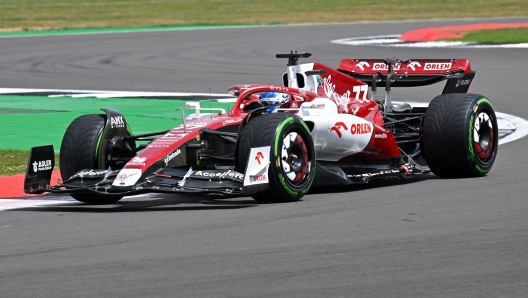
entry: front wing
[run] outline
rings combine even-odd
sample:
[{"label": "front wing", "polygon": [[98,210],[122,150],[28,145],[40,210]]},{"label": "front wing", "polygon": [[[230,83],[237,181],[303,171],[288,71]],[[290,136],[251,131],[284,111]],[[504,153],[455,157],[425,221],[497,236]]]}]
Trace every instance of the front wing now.
[{"label": "front wing", "polygon": [[104,171],[93,169],[86,169],[79,172],[64,182],[51,186],[49,180],[45,181],[42,177],[34,177],[35,181],[40,181],[40,184],[32,184],[31,181],[26,181],[25,188],[25,193],[35,194],[39,194],[47,192],[54,193],[67,193],[71,194],[80,193],[91,193],[110,196],[121,195],[125,196],[134,195],[145,193],[176,193],[199,194],[208,194],[239,195],[248,194],[250,188],[244,187],[243,182],[244,175],[233,170],[202,170],[194,171],[190,168],[188,171],[169,168],[162,168],[135,185],[123,187],[112,185],[120,170],[112,171],[111,169]]}]

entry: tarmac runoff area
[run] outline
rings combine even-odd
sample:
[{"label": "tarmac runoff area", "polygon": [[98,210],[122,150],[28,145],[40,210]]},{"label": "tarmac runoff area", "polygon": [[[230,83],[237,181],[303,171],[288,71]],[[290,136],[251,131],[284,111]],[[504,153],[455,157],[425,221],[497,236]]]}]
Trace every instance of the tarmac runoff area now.
[{"label": "tarmac runoff area", "polygon": [[373,46],[396,47],[433,48],[455,47],[456,48],[528,48],[528,43],[504,44],[479,44],[467,42],[453,41],[438,41],[442,39],[461,38],[463,35],[458,32],[495,29],[514,28],[528,27],[528,23],[497,23],[493,24],[478,24],[458,26],[449,26],[434,28],[425,28],[409,31],[400,35],[384,35],[360,37],[348,38],[334,40],[330,41],[335,44],[339,44],[357,46]]},{"label": "tarmac runoff area", "polygon": [[[228,111],[236,99],[228,94],[210,94],[110,91],[63,90],[47,89],[22,89],[0,88],[0,113],[10,123],[14,123],[9,127],[0,127],[0,144],[4,144],[2,149],[13,149],[28,150],[34,146],[53,144],[56,151],[58,151],[63,134],[70,122],[78,116],[89,113],[97,113],[100,107],[109,107],[121,111],[133,128],[142,128],[137,133],[162,130],[181,124],[181,114],[175,110],[184,107],[187,100],[200,100],[202,107],[224,108]],[[72,203],[77,202],[66,195],[57,200],[55,194],[52,199],[46,199],[46,195],[28,195],[23,192],[24,173],[12,176],[0,177],[0,211],[9,209],[36,206],[43,206],[55,203]],[[500,112],[496,112],[499,128],[499,145],[513,141],[528,135],[528,121],[518,117]],[[57,169],[53,174],[51,182],[55,184],[61,176]],[[409,103],[414,106],[427,106],[428,103]],[[191,114],[193,110],[186,110],[186,115]],[[26,198],[23,200],[9,200],[14,198]]]}]

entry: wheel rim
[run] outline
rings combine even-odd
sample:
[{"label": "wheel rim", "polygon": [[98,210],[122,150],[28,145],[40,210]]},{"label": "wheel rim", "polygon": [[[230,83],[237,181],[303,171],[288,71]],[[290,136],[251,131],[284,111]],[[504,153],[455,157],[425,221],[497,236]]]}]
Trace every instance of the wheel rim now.
[{"label": "wheel rim", "polygon": [[281,161],[282,170],[289,183],[295,185],[303,184],[309,174],[311,162],[307,147],[302,135],[293,131],[285,135],[282,142]]},{"label": "wheel rim", "polygon": [[495,131],[494,122],[491,116],[485,111],[481,111],[476,118],[474,123],[473,130],[473,143],[475,151],[477,158],[480,162],[484,164],[488,162],[493,158],[493,154],[495,146]]}]

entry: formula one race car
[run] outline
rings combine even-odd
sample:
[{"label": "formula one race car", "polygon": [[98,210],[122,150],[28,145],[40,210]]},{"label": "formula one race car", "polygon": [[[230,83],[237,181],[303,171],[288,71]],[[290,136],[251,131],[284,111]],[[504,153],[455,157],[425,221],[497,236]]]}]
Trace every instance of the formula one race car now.
[{"label": "formula one race car", "polygon": [[[24,188],[26,193],[68,193],[77,200],[92,204],[106,204],[115,202],[126,196],[149,192],[170,193],[220,194],[226,196],[248,195],[261,202],[279,202],[296,201],[303,197],[312,185],[324,186],[366,183],[374,179],[395,178],[431,172],[442,177],[470,177],[486,175],[492,167],[498,150],[498,124],[492,105],[484,96],[466,93],[475,75],[467,59],[401,60],[393,58],[379,59],[344,59],[337,70],[320,63],[299,64],[298,59],[311,57],[310,53],[277,54],[277,58],[288,58],[287,71],[282,75],[283,86],[261,84],[232,86],[227,92],[237,98],[231,111],[201,116],[199,103],[187,103],[187,108],[195,108],[195,113],[180,125],[169,130],[133,135],[124,115],[112,109],[103,108],[104,114],[81,115],[68,126],[60,148],[60,171],[64,181],[50,187],[51,174],[54,164],[52,145],[32,148],[27,169]],[[446,84],[442,94],[435,97],[427,107],[414,107],[407,103],[397,105],[390,101],[392,87],[423,86],[446,80]],[[377,100],[376,93],[379,86],[385,89],[385,99]]]}]

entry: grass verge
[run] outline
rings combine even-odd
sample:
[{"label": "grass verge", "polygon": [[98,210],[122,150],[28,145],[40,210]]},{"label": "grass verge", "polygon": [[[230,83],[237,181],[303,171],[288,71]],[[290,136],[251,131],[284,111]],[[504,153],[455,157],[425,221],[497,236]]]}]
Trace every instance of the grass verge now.
[{"label": "grass verge", "polygon": [[430,1],[418,0],[387,0],[383,1],[373,0],[366,1],[362,0],[269,0],[265,1],[255,0],[129,0],[93,0],[89,1],[79,0],[1,0],[0,5],[0,31],[48,30],[53,29],[151,26],[204,24],[208,25],[231,24],[277,24],[342,22],[460,18],[477,18],[511,16],[528,16],[528,0],[469,0],[465,1],[453,0]]},{"label": "grass verge", "polygon": [[528,28],[509,28],[507,29],[483,30],[469,32],[459,39],[450,39],[447,41],[454,41],[475,42],[481,44],[500,44],[523,43],[528,43]]},{"label": "grass verge", "polygon": [[[29,156],[29,151],[19,150],[0,150],[0,176],[12,175],[25,173]],[[59,169],[59,155],[55,153],[55,165],[54,170]]]}]

